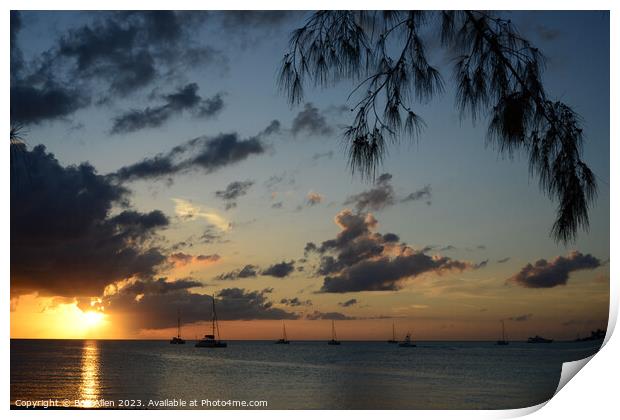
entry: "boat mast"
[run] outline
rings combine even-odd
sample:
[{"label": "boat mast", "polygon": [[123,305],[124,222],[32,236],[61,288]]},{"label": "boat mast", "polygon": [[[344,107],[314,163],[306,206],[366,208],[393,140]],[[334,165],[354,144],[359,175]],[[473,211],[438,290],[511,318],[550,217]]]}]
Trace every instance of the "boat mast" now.
[{"label": "boat mast", "polygon": [[220,338],[219,325],[217,321],[217,316],[215,308],[215,298],[213,294],[212,298],[213,306],[213,312],[212,327],[214,337],[217,331],[217,339],[219,340]]},{"label": "boat mast", "polygon": [[177,337],[180,338],[180,311],[178,308],[177,313]]},{"label": "boat mast", "polygon": [[505,333],[504,320],[501,321],[502,325],[502,341],[505,341]]},{"label": "boat mast", "polygon": [[286,330],[284,320],[283,323],[283,340],[287,341],[285,340],[287,340]]},{"label": "boat mast", "polygon": [[396,340],[395,335],[395,324],[393,321],[393,333],[392,340],[394,341]]},{"label": "boat mast", "polygon": [[215,298],[213,294],[212,296],[212,334],[215,338],[215,316],[216,318],[215,311]]},{"label": "boat mast", "polygon": [[332,320],[332,340],[336,341],[336,335],[335,324],[334,320]]}]

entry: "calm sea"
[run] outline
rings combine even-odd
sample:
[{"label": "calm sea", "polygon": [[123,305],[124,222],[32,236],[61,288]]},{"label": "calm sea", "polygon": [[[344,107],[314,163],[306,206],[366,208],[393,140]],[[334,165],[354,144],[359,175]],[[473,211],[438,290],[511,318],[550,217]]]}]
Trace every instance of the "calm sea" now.
[{"label": "calm sea", "polygon": [[598,350],[601,342],[531,344],[511,342],[507,347],[488,342],[418,342],[417,348],[403,348],[383,342],[344,342],[339,346],[329,346],[324,342],[292,342],[288,345],[276,345],[271,342],[228,341],[228,348],[217,349],[195,348],[192,340],[183,345],[171,345],[163,341],[53,340],[11,340],[10,404],[20,400],[74,400],[113,401],[118,407],[118,400],[139,400],[141,405],[160,400],[206,400],[267,401],[269,409],[496,409],[519,408],[541,403],[552,396],[558,384],[562,363],[587,357]]}]

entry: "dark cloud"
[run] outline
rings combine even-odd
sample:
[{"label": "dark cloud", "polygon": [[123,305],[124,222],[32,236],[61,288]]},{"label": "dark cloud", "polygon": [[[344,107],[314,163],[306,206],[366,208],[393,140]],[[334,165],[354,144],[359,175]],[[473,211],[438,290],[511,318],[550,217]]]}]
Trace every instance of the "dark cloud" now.
[{"label": "dark cloud", "polygon": [[181,252],[177,252],[169,255],[169,261],[176,266],[183,266],[194,263],[211,263],[219,261],[221,257],[217,254],[211,254],[207,255],[203,254],[197,255],[196,256],[189,254]]},{"label": "dark cloud", "polygon": [[147,158],[140,162],[119,169],[113,176],[122,181],[128,181],[140,179],[156,179],[200,169],[206,173],[210,173],[225,166],[242,161],[253,155],[264,153],[265,147],[258,137],[252,137],[245,140],[239,138],[238,133],[222,134],[215,137],[199,137],[177,146],[167,153],[158,155],[152,158]]},{"label": "dark cloud", "polygon": [[308,314],[307,313],[306,318],[310,320],[352,320],[356,318],[350,317],[346,315],[339,312],[325,312],[315,311]]},{"label": "dark cloud", "polygon": [[61,37],[58,43],[57,57],[75,62],[75,74],[79,77],[89,79],[96,78],[108,82],[111,91],[118,95],[122,96],[148,85],[155,81],[159,75],[169,75],[175,71],[199,60],[204,64],[223,61],[221,53],[208,46],[200,45],[194,42],[193,36],[202,21],[203,15],[199,13],[166,11],[142,11],[98,14],[105,17],[70,31]]},{"label": "dark cloud", "polygon": [[526,288],[550,288],[561,285],[566,285],[571,272],[582,270],[591,270],[601,266],[601,261],[590,254],[583,254],[577,251],[572,251],[565,257],[560,255],[550,262],[542,258],[533,264],[527,264],[516,274],[506,281],[513,283]]},{"label": "dark cloud", "polygon": [[430,185],[426,185],[426,186],[420,189],[409,194],[400,200],[402,202],[417,201],[422,200],[426,200],[427,204],[430,204],[430,199],[432,198],[431,187]]},{"label": "dark cloud", "polygon": [[[22,22],[20,13],[11,13],[11,118],[15,121],[30,124],[67,117],[92,103],[107,103],[113,99],[126,96],[152,84],[162,78],[170,79],[189,67],[213,65],[223,68],[227,67],[226,58],[222,53],[205,44],[203,39],[198,36],[198,30],[204,19],[204,14],[194,12],[152,11],[124,12],[96,12],[92,21],[64,32],[50,49],[26,62],[17,42],[17,36]],[[196,115],[211,114],[222,107],[222,99],[217,95],[197,105]],[[165,111],[150,109],[131,116],[130,121],[141,119],[155,125]]]},{"label": "dark cloud", "polygon": [[285,298],[281,299],[280,303],[287,306],[297,307],[300,306],[309,306],[313,305],[311,300],[307,300],[303,301],[297,297],[292,297],[294,298]]},{"label": "dark cloud", "polygon": [[380,175],[375,182],[375,187],[369,190],[348,197],[344,203],[346,205],[354,204],[357,211],[360,212],[367,210],[378,211],[395,204],[395,192],[390,182],[393,176],[389,173],[385,173]]},{"label": "dark cloud", "polygon": [[274,264],[263,270],[261,274],[278,278],[282,278],[286,277],[292,273],[295,269],[294,264],[296,263],[292,260],[289,262],[283,261],[279,263]]},{"label": "dark cloud", "polygon": [[533,314],[529,313],[530,314],[525,314],[513,317],[507,318],[512,321],[522,322],[530,320],[533,316]]},{"label": "dark cloud", "polygon": [[280,134],[281,130],[281,124],[279,120],[272,120],[270,124],[259,134],[262,136],[268,136],[276,134]]},{"label": "dark cloud", "polygon": [[327,136],[333,134],[334,130],[327,122],[325,118],[319,110],[312,103],[306,103],[304,109],[297,114],[292,123],[291,132],[296,136],[299,134],[306,134],[316,136]]},{"label": "dark cloud", "polygon": [[199,238],[199,241],[203,243],[217,243],[223,241],[223,236],[220,230],[210,225],[204,231]]},{"label": "dark cloud", "polygon": [[481,261],[480,263],[476,264],[476,268],[483,268],[487,266],[489,261],[488,259]]},{"label": "dark cloud", "polygon": [[357,300],[358,299],[350,299],[348,300],[343,302],[339,302],[338,305],[343,307],[347,307],[355,305],[359,303]]},{"label": "dark cloud", "polygon": [[[169,224],[168,218],[159,210],[143,213],[130,209],[127,201],[128,191],[121,186],[112,183],[109,178],[97,174],[94,168],[87,163],[74,166],[63,167],[52,154],[47,153],[44,146],[37,146],[32,151],[22,150],[19,156],[11,161],[11,290],[13,294],[36,292],[43,295],[76,296],[98,296],[109,283],[132,277],[151,278],[166,260],[162,250],[153,245],[154,234]],[[123,210],[113,215],[114,208]]]},{"label": "dark cloud", "polygon": [[38,123],[45,120],[51,120],[64,118],[89,104],[89,99],[83,95],[80,90],[68,88],[57,84],[51,81],[45,83],[33,85],[27,85],[21,81],[11,85],[10,92],[10,115],[11,121],[27,124]]},{"label": "dark cloud", "polygon": [[156,128],[161,126],[174,116],[180,114],[184,111],[191,111],[195,116],[206,117],[213,117],[221,111],[224,105],[221,94],[217,94],[212,98],[203,99],[198,93],[199,88],[196,83],[190,83],[173,93],[162,96],[163,104],[155,107],[150,107],[140,110],[131,110],[116,117],[111,130],[111,134],[121,134],[134,132],[146,128]]},{"label": "dark cloud", "polygon": [[239,197],[246,195],[249,189],[254,185],[254,181],[247,180],[245,181],[236,181],[232,182],[223,190],[219,190],[215,192],[215,196],[225,201],[226,210],[236,207],[237,204],[236,201]]},{"label": "dark cloud", "polygon": [[319,246],[309,242],[304,249],[306,255],[313,253],[319,253],[318,275],[325,275],[321,292],[340,293],[359,291],[372,291],[399,290],[406,279],[431,272],[438,273],[455,270],[476,269],[477,265],[448,258],[448,257],[427,255],[424,250],[416,250],[403,243],[395,243],[392,237],[374,232],[378,223],[372,214],[356,214],[348,210],[343,210],[335,217],[335,222],[341,229],[336,238],[324,241]]},{"label": "dark cloud", "polygon": [[[123,319],[126,325],[136,330],[143,329],[154,329],[172,327],[176,326],[176,315],[178,310],[185,324],[211,320],[212,296],[192,292],[188,289],[202,286],[201,283],[191,280],[178,280],[170,283],[161,278],[160,280],[139,281],[119,289],[113,294],[104,297],[104,305],[107,311],[124,315]],[[275,307],[268,297],[271,290],[253,291],[236,288],[226,288],[216,294],[216,303],[218,310],[218,319],[223,320],[289,319],[296,319],[297,315]]]},{"label": "dark cloud", "polygon": [[497,260],[498,261],[496,262],[501,264],[506,262],[510,260],[510,257],[507,257]]},{"label": "dark cloud", "polygon": [[357,212],[370,211],[379,211],[394,205],[398,202],[404,203],[426,199],[430,204],[431,192],[430,184],[421,189],[411,193],[404,197],[398,198],[391,183],[393,176],[388,173],[383,173],[375,180],[374,187],[366,191],[356,194],[350,196],[345,200],[344,205],[354,205]]},{"label": "dark cloud", "polygon": [[243,268],[231,271],[231,272],[221,274],[216,277],[217,280],[236,280],[242,278],[247,278],[256,277],[258,274],[258,267],[254,265],[248,264],[243,267]]}]

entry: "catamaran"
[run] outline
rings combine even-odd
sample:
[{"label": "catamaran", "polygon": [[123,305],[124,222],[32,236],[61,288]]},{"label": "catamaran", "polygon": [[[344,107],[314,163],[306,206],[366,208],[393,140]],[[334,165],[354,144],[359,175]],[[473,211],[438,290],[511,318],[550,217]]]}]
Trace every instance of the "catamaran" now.
[{"label": "catamaran", "polygon": [[170,344],[185,344],[185,340],[181,338],[181,333],[180,335],[181,329],[180,313],[178,310],[177,315],[177,336],[172,338],[170,341]]},{"label": "catamaran", "polygon": [[289,340],[287,338],[286,330],[284,322],[283,323],[283,333],[282,338],[278,339],[275,343],[276,344],[289,344]]},{"label": "catamaran", "polygon": [[504,322],[503,320],[501,321],[502,327],[502,339],[497,341],[496,344],[499,345],[508,345],[509,343],[509,342],[505,340],[505,331]]},{"label": "catamaran", "polygon": [[212,333],[206,335],[200,340],[196,342],[195,347],[218,348],[222,348],[227,347],[227,343],[220,340],[219,325],[217,321],[217,317],[215,307],[215,298],[216,297],[212,296]]},{"label": "catamaran", "polygon": [[341,344],[339,340],[338,342],[336,335],[335,326],[334,320],[332,320],[332,339],[328,341],[328,345],[339,345]]},{"label": "catamaran", "polygon": [[399,347],[416,347],[416,344],[412,342],[411,337],[411,333],[407,333],[403,341],[399,343]]},{"label": "catamaran", "polygon": [[395,325],[393,321],[392,330],[392,338],[387,341],[389,343],[397,343],[395,332]]}]

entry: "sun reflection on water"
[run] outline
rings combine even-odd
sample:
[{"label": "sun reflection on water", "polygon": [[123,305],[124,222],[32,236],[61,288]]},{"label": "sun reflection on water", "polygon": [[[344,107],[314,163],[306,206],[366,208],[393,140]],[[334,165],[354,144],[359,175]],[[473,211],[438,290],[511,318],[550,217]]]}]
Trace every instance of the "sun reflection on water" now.
[{"label": "sun reflection on water", "polygon": [[84,342],[84,346],[82,350],[81,371],[81,380],[79,392],[80,405],[84,407],[95,407],[100,395],[99,382],[100,371],[99,360],[99,350],[97,341],[93,340],[88,340]]}]

